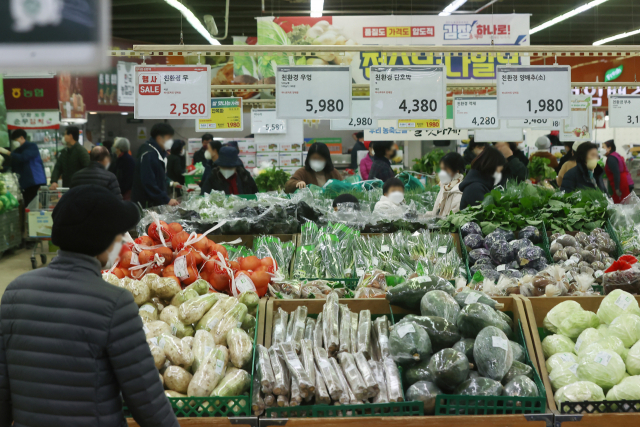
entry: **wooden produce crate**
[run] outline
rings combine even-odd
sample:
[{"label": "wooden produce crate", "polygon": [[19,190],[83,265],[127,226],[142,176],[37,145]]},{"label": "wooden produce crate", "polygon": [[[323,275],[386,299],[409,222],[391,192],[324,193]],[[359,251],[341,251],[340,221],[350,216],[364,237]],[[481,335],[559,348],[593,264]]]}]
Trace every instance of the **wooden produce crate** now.
[{"label": "wooden produce crate", "polygon": [[[237,239],[241,239],[240,245],[244,246],[252,250],[254,246],[254,239],[259,236],[253,234],[243,235],[218,235],[210,234],[206,237],[214,242],[219,244],[233,241]],[[296,246],[296,238],[297,234],[274,234],[269,236],[278,237],[282,242],[286,242],[293,241]]]},{"label": "wooden produce crate", "polygon": [[[230,427],[240,425],[248,425],[257,427],[258,423],[258,417],[237,417],[229,418],[215,417],[203,418],[185,417],[183,418],[178,418],[178,424],[182,427]],[[129,427],[139,427],[139,424],[129,417],[127,423]]]}]

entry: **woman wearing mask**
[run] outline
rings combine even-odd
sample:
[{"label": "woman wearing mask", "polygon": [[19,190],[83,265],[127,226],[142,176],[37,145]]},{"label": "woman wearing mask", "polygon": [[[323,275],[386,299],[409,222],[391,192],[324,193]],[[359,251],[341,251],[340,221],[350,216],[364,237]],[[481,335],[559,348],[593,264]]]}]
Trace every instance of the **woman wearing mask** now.
[{"label": "woman wearing mask", "polygon": [[[167,158],[167,177],[170,181],[168,186],[173,187],[177,187],[185,185],[185,179],[183,175],[185,171],[185,142],[181,140],[174,140],[169,156]],[[182,194],[181,188],[175,188],[175,196],[179,198]]]},{"label": "woman wearing mask", "polygon": [[605,172],[609,181],[609,184],[612,190],[612,195],[614,203],[618,204],[629,195],[633,186],[633,181],[629,173],[624,160],[616,151],[616,146],[613,139],[604,143],[607,159],[605,166]]},{"label": "woman wearing mask", "polygon": [[360,165],[360,175],[363,180],[368,180],[369,175],[373,161],[374,152],[373,147],[371,141],[364,141],[364,144],[368,151],[368,154],[361,160]]},{"label": "woman wearing mask", "polygon": [[373,213],[381,216],[385,218],[401,216],[404,214],[404,185],[400,179],[393,177],[386,181],[383,186],[383,195],[375,205]]},{"label": "woman wearing mask", "polygon": [[440,160],[440,172],[438,173],[440,181],[440,190],[434,205],[434,209],[429,215],[433,216],[445,217],[451,213],[459,212],[461,199],[463,194],[459,187],[464,178],[465,166],[463,157],[459,154],[455,152],[449,152]]},{"label": "woman wearing mask", "polygon": [[529,160],[525,153],[524,152],[526,149],[526,144],[523,142],[525,141],[521,141],[517,143],[513,142],[509,142],[509,144],[514,156],[522,163],[525,167],[528,166]]},{"label": "woman wearing mask", "polygon": [[285,193],[292,193],[307,186],[312,184],[317,186],[322,187],[331,179],[342,180],[342,175],[335,169],[331,160],[330,152],[325,143],[314,143],[309,148],[304,167],[297,170],[285,185]]},{"label": "woman wearing mask", "polygon": [[390,159],[394,158],[396,155],[396,151],[393,141],[376,141],[372,142],[374,154],[372,165],[368,177],[369,180],[378,179],[386,183],[391,178],[395,177],[395,174],[392,168]]},{"label": "woman wearing mask", "polygon": [[606,192],[603,181],[604,169],[598,165],[599,157],[597,145],[590,142],[584,142],[578,148],[576,152],[576,166],[568,171],[564,176],[562,181],[561,190],[568,192],[572,192],[584,188],[599,189],[604,192]]},{"label": "woman wearing mask", "polygon": [[226,146],[219,149],[217,160],[213,163],[213,167],[207,180],[202,187],[202,194],[207,194],[213,191],[222,191],[228,195],[233,195],[256,194],[258,190],[254,180],[248,171],[243,167],[243,163],[239,158],[237,148]]},{"label": "woman wearing mask", "polygon": [[460,211],[469,206],[477,205],[483,200],[485,195],[501,182],[502,178],[502,171],[506,163],[504,156],[495,147],[487,146],[479,156],[475,158],[471,165],[471,169],[463,181],[459,184],[459,188],[462,192],[460,204]]}]

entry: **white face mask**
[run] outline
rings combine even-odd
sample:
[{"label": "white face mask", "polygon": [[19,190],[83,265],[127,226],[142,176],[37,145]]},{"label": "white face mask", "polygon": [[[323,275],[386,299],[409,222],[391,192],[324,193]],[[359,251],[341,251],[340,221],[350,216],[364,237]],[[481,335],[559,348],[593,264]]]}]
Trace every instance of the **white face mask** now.
[{"label": "white face mask", "polygon": [[170,139],[165,141],[164,149],[167,151],[169,151],[171,148],[173,144],[173,139]]},{"label": "white face mask", "polygon": [[115,242],[111,251],[109,252],[108,257],[107,264],[103,267],[107,269],[108,269],[112,267],[116,261],[118,257],[123,245],[123,240],[118,240],[120,241]]},{"label": "white face mask", "polygon": [[523,142],[522,142],[517,145],[517,148],[522,151],[526,148],[526,144]]},{"label": "white face mask", "polygon": [[450,183],[452,179],[451,177],[446,171],[442,170],[438,173],[438,174],[440,181],[440,183],[444,185]]},{"label": "white face mask", "polygon": [[309,164],[310,164],[311,169],[315,171],[315,172],[319,172],[323,171],[326,165],[326,163],[325,161],[315,160],[310,160]]},{"label": "white face mask", "polygon": [[224,179],[229,179],[230,177],[236,173],[235,167],[234,169],[223,169],[221,168],[220,170],[221,174],[226,178]]},{"label": "white face mask", "polygon": [[13,140],[12,143],[12,147],[14,150],[20,147],[20,142],[15,140]]},{"label": "white face mask", "polygon": [[496,172],[493,174],[494,182],[494,186],[499,184],[502,179],[502,173],[500,172]]},{"label": "white face mask", "polygon": [[206,153],[204,154],[206,159],[209,160],[211,160],[212,156],[211,158],[211,154],[208,150],[204,152]]},{"label": "white face mask", "polygon": [[395,204],[398,205],[403,202],[404,198],[404,193],[397,191],[393,191],[395,192],[391,192],[387,197]]}]

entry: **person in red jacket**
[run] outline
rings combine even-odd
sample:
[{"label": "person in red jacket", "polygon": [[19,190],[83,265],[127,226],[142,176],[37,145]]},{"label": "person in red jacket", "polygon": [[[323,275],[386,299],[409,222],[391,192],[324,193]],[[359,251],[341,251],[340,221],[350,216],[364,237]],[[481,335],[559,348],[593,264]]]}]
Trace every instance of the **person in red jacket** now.
[{"label": "person in red jacket", "polygon": [[364,144],[367,149],[369,153],[360,161],[360,175],[363,180],[367,180],[373,163],[373,157],[374,155],[373,148],[371,145],[371,141],[364,141]]},{"label": "person in red jacket", "polygon": [[614,203],[619,204],[628,196],[633,188],[633,180],[627,168],[624,159],[616,151],[616,146],[614,140],[609,140],[604,143],[605,146],[607,159],[605,167],[605,171],[612,191],[612,196]]}]

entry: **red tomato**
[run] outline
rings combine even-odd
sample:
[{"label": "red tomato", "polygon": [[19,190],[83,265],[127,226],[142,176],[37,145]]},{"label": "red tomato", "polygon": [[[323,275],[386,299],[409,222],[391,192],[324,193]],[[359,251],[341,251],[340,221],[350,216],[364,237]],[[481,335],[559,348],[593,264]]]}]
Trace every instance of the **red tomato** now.
[{"label": "red tomato", "polygon": [[227,259],[228,257],[228,253],[226,248],[222,245],[216,244],[214,243],[213,247],[212,245],[213,250],[213,254],[221,253],[224,258]]},{"label": "red tomato", "polygon": [[205,236],[203,238],[202,234],[198,234],[196,238],[200,238],[201,237],[201,239],[193,243],[192,246],[197,250],[201,252],[206,253],[208,246],[209,239]]},{"label": "red tomato", "polygon": [[214,273],[209,276],[210,280],[209,282],[217,291],[222,292],[227,292],[229,288],[230,282],[230,278],[228,274],[224,273],[220,274]]},{"label": "red tomato", "polygon": [[271,280],[271,276],[266,272],[260,271],[256,271],[250,276],[256,288],[257,295],[261,297],[265,295],[268,289],[268,285]]},{"label": "red tomato", "polygon": [[234,272],[239,270],[241,269],[240,264],[236,261],[230,261],[230,266]]},{"label": "red tomato", "polygon": [[175,234],[180,232],[183,231],[183,227],[178,223],[177,222],[173,222],[168,224],[169,227],[172,231]]},{"label": "red tomato", "polygon": [[140,264],[145,264],[153,260],[154,256],[154,252],[151,250],[144,250],[139,253],[139,260]]},{"label": "red tomato", "polygon": [[123,254],[127,252],[131,252],[133,247],[133,244],[131,243],[124,243],[121,249],[119,256],[122,257]]},{"label": "red tomato", "polygon": [[250,257],[242,258],[240,261],[240,265],[243,270],[255,270],[262,265],[259,259],[255,256],[248,256]]},{"label": "red tomato", "polygon": [[188,266],[187,269],[189,277],[187,278],[182,278],[181,280],[182,284],[186,285],[190,285],[198,279],[198,272],[195,268]]},{"label": "red tomato", "polygon": [[182,231],[174,235],[172,239],[171,238],[172,247],[174,251],[178,251],[182,249],[189,236],[188,232]]},{"label": "red tomato", "polygon": [[164,265],[168,265],[172,263],[173,259],[173,254],[172,250],[166,247],[162,246],[162,247],[155,249],[154,252],[165,259]]},{"label": "red tomato", "polygon": [[172,263],[164,268],[162,275],[164,277],[175,276],[174,270],[174,266]]},{"label": "red tomato", "polygon": [[132,253],[133,252],[129,251],[120,254],[120,260],[118,265],[123,268],[127,268],[131,267],[131,261]]},{"label": "red tomato", "polygon": [[122,269],[116,267],[116,268],[113,269],[112,273],[117,277],[120,279],[124,278],[125,276],[125,275],[122,271]]},{"label": "red tomato", "polygon": [[151,237],[147,236],[141,236],[136,239],[135,238],[135,243],[145,246],[153,246],[154,244],[153,240]]}]

